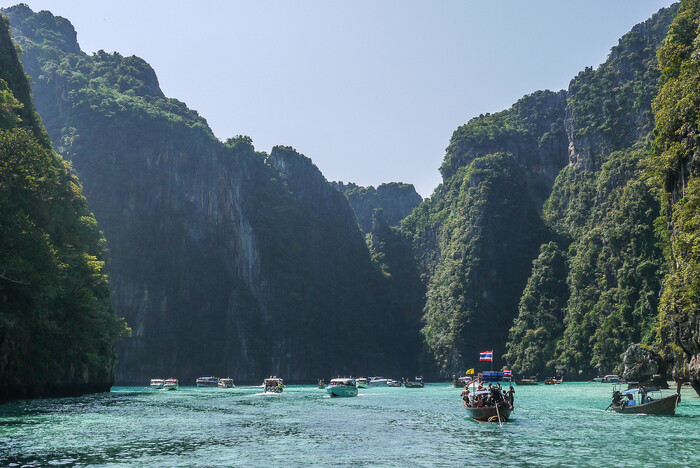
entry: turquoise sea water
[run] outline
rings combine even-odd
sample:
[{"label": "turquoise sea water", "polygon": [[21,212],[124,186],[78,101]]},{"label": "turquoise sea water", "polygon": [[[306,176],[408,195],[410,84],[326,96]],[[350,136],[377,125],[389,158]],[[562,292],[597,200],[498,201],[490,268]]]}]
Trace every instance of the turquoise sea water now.
[{"label": "turquoise sea water", "polygon": [[329,399],[325,391],[311,386],[288,386],[282,394],[265,394],[253,387],[229,389],[182,387],[177,391],[155,391],[147,388],[115,387],[111,393],[74,398],[22,401],[0,405],[0,466],[358,466],[483,466],[496,463],[511,466],[700,466],[700,399],[693,390],[684,388],[676,416],[623,415],[604,411],[610,400],[611,384],[567,383],[556,386],[516,387],[516,409],[511,422],[503,425],[473,422],[461,406],[460,391],[447,384],[429,384],[423,389],[387,388],[360,389],[360,397]]}]

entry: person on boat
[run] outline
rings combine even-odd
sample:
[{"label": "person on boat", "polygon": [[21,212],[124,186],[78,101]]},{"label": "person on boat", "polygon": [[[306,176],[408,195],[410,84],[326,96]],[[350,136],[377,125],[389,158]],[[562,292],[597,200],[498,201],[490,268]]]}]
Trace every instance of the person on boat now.
[{"label": "person on boat", "polygon": [[631,393],[627,393],[629,394],[626,394],[627,398],[627,400],[622,399],[621,407],[623,408],[627,406],[631,406],[634,405],[633,395]]},{"label": "person on boat", "polygon": [[645,386],[643,384],[640,388],[639,393],[640,399],[640,403],[643,404],[647,402],[647,391]]},{"label": "person on boat", "polygon": [[490,398],[495,406],[497,404],[502,401],[502,396],[501,392],[499,388],[495,386],[489,385]]},{"label": "person on boat", "polygon": [[461,394],[461,395],[463,399],[464,400],[468,402],[469,398],[469,394],[470,392],[468,386],[465,385],[465,387]]},{"label": "person on boat", "polygon": [[624,399],[623,395],[619,390],[615,390],[613,393],[611,406],[618,407],[623,407],[624,405],[623,399]]}]

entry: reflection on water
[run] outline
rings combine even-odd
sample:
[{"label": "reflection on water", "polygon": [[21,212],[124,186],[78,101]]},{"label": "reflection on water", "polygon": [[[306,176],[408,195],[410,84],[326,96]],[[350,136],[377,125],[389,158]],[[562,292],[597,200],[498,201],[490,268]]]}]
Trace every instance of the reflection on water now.
[{"label": "reflection on water", "polygon": [[366,464],[390,466],[478,465],[497,461],[523,466],[572,466],[591,465],[658,466],[663,465],[700,466],[700,400],[691,389],[683,389],[683,400],[675,417],[624,415],[603,411],[609,402],[611,385],[567,383],[558,386],[516,387],[516,408],[512,420],[501,428],[496,424],[478,424],[467,418],[460,404],[460,390],[445,384],[432,384],[423,389],[383,388],[362,389],[359,398],[332,399],[316,386],[288,386],[282,394],[265,394],[257,387],[226,389],[200,389],[182,386],[178,391],[164,392],[141,388],[114,388],[112,393],[73,398],[12,402],[0,406],[0,466],[254,466],[274,464],[352,466]]}]

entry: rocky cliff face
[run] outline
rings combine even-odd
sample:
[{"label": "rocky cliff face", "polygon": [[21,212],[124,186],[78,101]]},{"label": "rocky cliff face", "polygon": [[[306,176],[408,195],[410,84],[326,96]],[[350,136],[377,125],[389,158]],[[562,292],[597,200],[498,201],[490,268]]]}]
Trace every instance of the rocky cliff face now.
[{"label": "rocky cliff face", "polygon": [[371,232],[373,221],[373,214],[376,209],[381,209],[385,220],[392,226],[397,226],[401,220],[410,214],[413,209],[421,203],[422,199],[412,184],[396,183],[387,183],[379,185],[376,189],[372,186],[362,187],[352,183],[334,182],[333,186],[346,196],[356,216],[361,229],[366,233]]},{"label": "rocky cliff face", "polygon": [[[6,10],[24,53],[23,60],[36,81],[32,91],[51,138],[70,161],[85,183],[85,192],[109,243],[109,264],[114,306],[133,328],[133,336],[120,346],[117,382],[142,384],[152,377],[174,375],[186,384],[199,375],[228,375],[243,380],[255,380],[273,372],[295,380],[313,379],[338,373],[397,372],[411,368],[413,356],[398,356],[385,336],[387,304],[376,298],[375,290],[382,277],[370,256],[347,200],[325,180],[310,161],[290,148],[276,147],[269,156],[256,151],[248,137],[230,138],[224,145],[215,138],[203,119],[179,101],[163,97],[154,72],[142,59],[101,52],[89,56],[80,51],[69,23],[46,12],[34,13],[24,5]],[[333,354],[326,351],[337,342],[346,344]]]}]

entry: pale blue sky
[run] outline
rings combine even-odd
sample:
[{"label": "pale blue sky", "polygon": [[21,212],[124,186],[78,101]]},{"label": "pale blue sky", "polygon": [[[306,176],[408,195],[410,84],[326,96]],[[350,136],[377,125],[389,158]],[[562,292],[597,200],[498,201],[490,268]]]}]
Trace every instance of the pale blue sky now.
[{"label": "pale blue sky", "polygon": [[[523,95],[541,89],[562,90],[582,68],[599,65],[622,34],[672,2],[668,0],[430,1],[166,1],[24,0],[34,11],[49,10],[72,21],[82,49],[88,53],[101,49],[140,56],[153,66],[165,94],[183,101],[205,118],[220,139],[239,134],[251,135],[258,150],[268,151],[276,144],[291,145],[312,159],[329,180],[351,181],[366,186],[392,181],[413,182],[420,194],[427,197],[441,180],[438,169],[453,130],[476,115],[505,109]],[[17,2],[1,1],[7,7]]]}]

